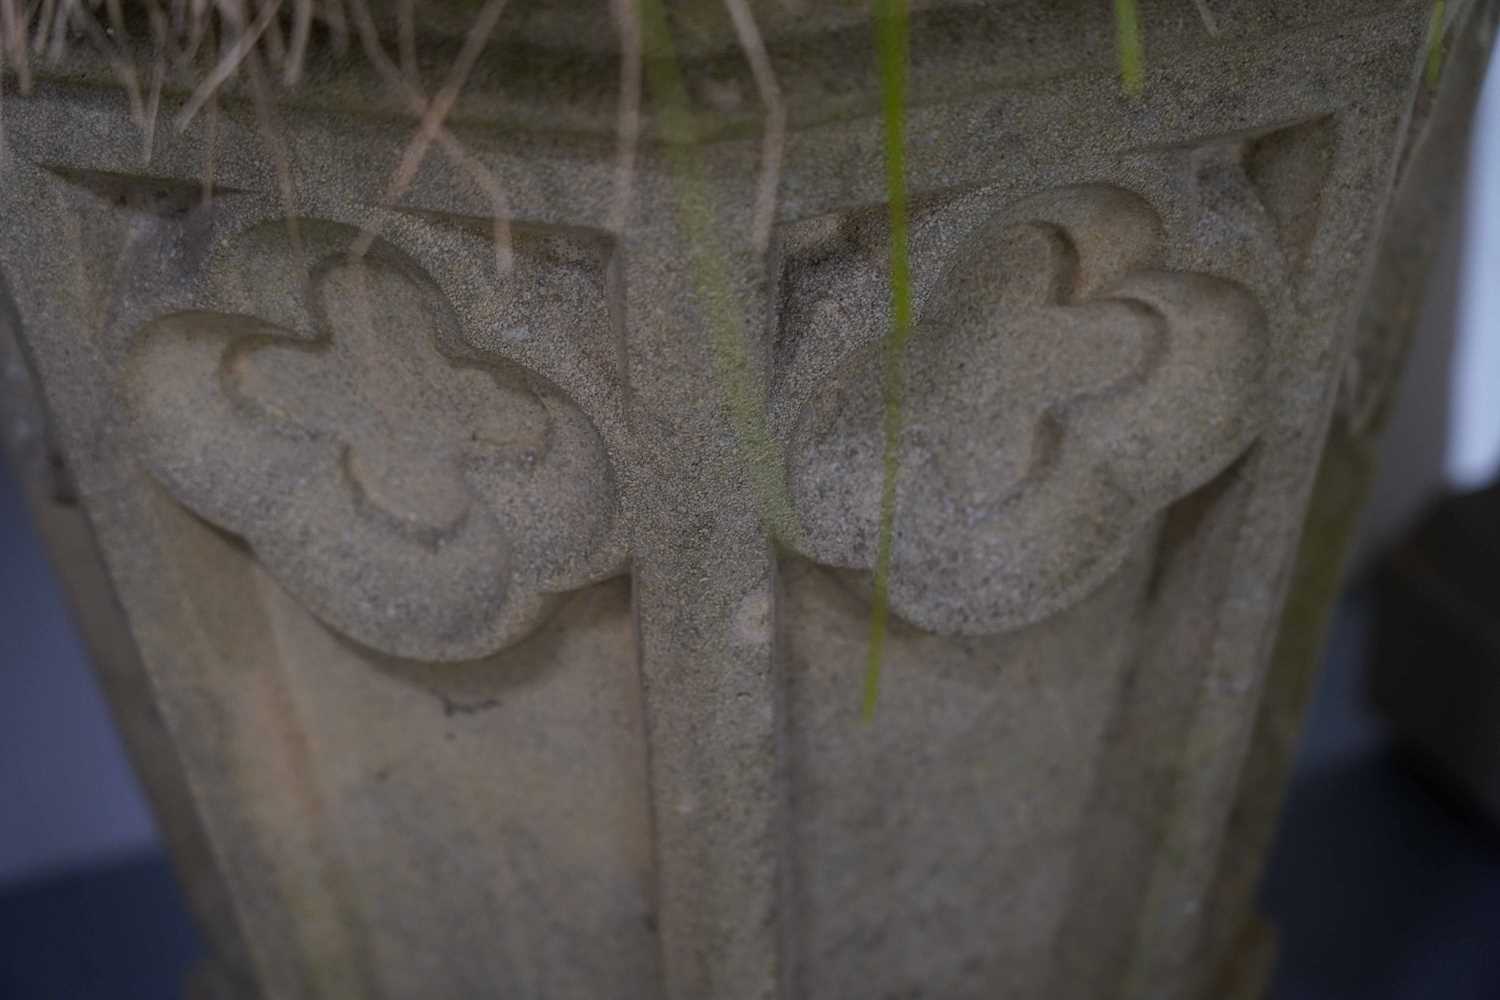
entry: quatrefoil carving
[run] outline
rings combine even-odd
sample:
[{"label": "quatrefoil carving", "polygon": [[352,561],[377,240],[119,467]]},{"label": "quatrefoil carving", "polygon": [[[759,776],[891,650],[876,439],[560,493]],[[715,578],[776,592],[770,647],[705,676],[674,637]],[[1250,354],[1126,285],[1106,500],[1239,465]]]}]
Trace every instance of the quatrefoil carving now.
[{"label": "quatrefoil carving", "polygon": [[[1164,269],[1162,221],[1145,199],[1116,187],[1088,186],[1054,191],[993,215],[948,252],[922,291],[922,311],[905,353],[907,380],[890,592],[892,608],[913,625],[948,634],[990,634],[1034,623],[1084,598],[1118,570],[1144,531],[1171,503],[1205,484],[1245,451],[1259,428],[1267,319],[1248,290],[1224,278]],[[880,346],[867,337],[794,413],[790,431],[790,487],[805,530],[804,555],[829,567],[867,573],[875,566],[882,473],[883,411]],[[848,289],[881,287],[882,268],[871,256],[845,269],[844,294],[826,276],[823,305],[806,309],[824,342],[848,341]]]},{"label": "quatrefoil carving", "polygon": [[[534,369],[471,345],[445,295],[410,257],[381,240],[357,263],[347,257],[352,227],[307,221],[302,249],[294,251],[280,222],[251,227],[221,247],[203,283],[204,308],[171,313],[145,325],[135,342],[124,386],[149,470],[184,507],[244,539],[273,578],[333,628],[394,656],[440,661],[484,657],[528,635],[567,592],[624,570],[623,534],[610,450],[579,402]],[[1145,199],[1116,187],[1088,186],[1054,191],[991,214],[952,244],[955,227],[932,214],[917,224],[919,322],[907,348],[907,398],[890,596],[894,610],[914,625],[945,634],[988,634],[1032,624],[1080,600],[1110,577],[1164,509],[1223,471],[1258,434],[1268,322],[1247,289],[1221,277],[1166,269],[1162,221]],[[788,445],[790,491],[802,524],[801,554],[833,569],[867,575],[875,563],[882,467],[881,302],[886,288],[877,255],[847,240],[813,281],[813,306],[788,308],[773,413]]]},{"label": "quatrefoil carving", "polygon": [[209,270],[207,298],[233,307],[171,313],[145,326],[134,345],[126,386],[148,467],[178,501],[210,522],[243,538],[273,578],[326,622],[357,641],[395,656],[442,661],[477,659],[515,642],[536,627],[563,593],[621,570],[616,493],[609,455],[595,425],[559,387],[534,371],[467,347],[452,307],[438,287],[411,259],[383,241],[357,261],[346,255],[356,230],[344,225],[306,220],[302,247],[294,246],[281,222],[256,226],[234,238]]}]

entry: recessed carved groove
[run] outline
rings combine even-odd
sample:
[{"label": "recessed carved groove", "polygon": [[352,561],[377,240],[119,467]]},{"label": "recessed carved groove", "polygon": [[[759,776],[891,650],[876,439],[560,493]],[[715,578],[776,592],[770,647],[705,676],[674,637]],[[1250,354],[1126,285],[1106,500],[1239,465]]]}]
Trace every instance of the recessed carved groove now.
[{"label": "recessed carved groove", "polygon": [[1336,118],[1324,116],[1257,136],[1246,143],[1243,155],[1244,168],[1248,178],[1277,225],[1288,265],[1299,266],[1317,231],[1321,201],[1333,160],[1336,137]]},{"label": "recessed carved groove", "polygon": [[1278,134],[1286,132],[1297,132],[1310,127],[1317,127],[1333,121],[1337,115],[1330,112],[1243,129],[1227,131],[1210,135],[1196,135],[1173,142],[1133,146],[1124,152],[1129,155],[1147,154],[1174,151],[1187,151],[1206,147],[1244,144],[1253,145]]},{"label": "recessed carved groove", "polygon": [[[59,165],[48,165],[45,169],[63,181],[98,198],[113,208],[167,218],[179,217],[202,205],[206,201],[204,185],[174,178],[141,176],[136,174],[81,169]],[[233,188],[217,187],[214,193],[221,195],[235,193]]]}]

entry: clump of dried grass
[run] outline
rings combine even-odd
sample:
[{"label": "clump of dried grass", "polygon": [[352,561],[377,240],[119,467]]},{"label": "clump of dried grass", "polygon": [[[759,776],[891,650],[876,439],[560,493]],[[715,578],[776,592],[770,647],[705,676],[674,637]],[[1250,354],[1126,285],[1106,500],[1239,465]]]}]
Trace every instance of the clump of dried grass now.
[{"label": "clump of dried grass", "polygon": [[54,66],[79,46],[104,60],[128,97],[133,117],[146,129],[153,127],[162,88],[169,79],[194,82],[192,95],[177,122],[184,128],[212,97],[244,67],[253,53],[268,62],[289,86],[300,80],[314,21],[324,21],[336,44],[347,45],[347,22],[343,0],[0,0],[0,61],[14,73],[21,94],[30,93],[35,66]]},{"label": "clump of dried grass", "polygon": [[[294,175],[279,124],[277,88],[294,89],[303,79],[314,29],[321,24],[335,53],[346,51],[354,34],[370,64],[418,123],[387,185],[383,200],[395,203],[407,189],[435,144],[482,190],[493,206],[497,268],[504,273],[510,266],[508,203],[498,179],[453,136],[444,124],[505,7],[505,0],[488,0],[476,13],[459,57],[437,91],[429,95],[416,68],[415,0],[397,0],[396,60],[388,53],[367,0],[0,0],[0,86],[9,68],[22,95],[32,91],[36,66],[57,65],[79,46],[104,62],[127,96],[131,117],[142,131],[144,160],[150,162],[164,87],[171,80],[190,91],[173,121],[183,131],[206,109],[213,115],[222,90],[236,81],[252,100],[290,221],[295,219]],[[377,234],[365,233],[353,249],[363,254]],[[205,191],[211,191],[213,154],[208,150]]]},{"label": "clump of dried grass", "polygon": [[[509,204],[499,178],[456,138],[445,122],[494,32],[507,0],[489,0],[477,6],[460,52],[437,90],[428,90],[417,67],[416,0],[394,0],[394,55],[381,35],[369,0],[0,0],[0,114],[8,74],[21,94],[31,93],[37,68],[58,65],[80,47],[105,64],[126,95],[132,120],[141,130],[144,161],[151,162],[165,88],[172,83],[189,94],[171,119],[183,131],[205,112],[210,116],[207,142],[214,142],[217,104],[226,87],[237,85],[253,104],[290,220],[295,216],[294,174],[278,121],[280,98],[303,80],[315,30],[321,30],[334,53],[342,54],[355,42],[366,61],[415,122],[415,128],[388,180],[382,200],[394,204],[404,195],[435,145],[492,205],[497,271],[504,275],[511,267]],[[768,244],[779,180],[787,113],[766,50],[746,0],[724,0],[765,108],[767,124],[753,226],[753,243],[762,250]],[[637,0],[599,0],[607,5],[620,35],[621,59],[616,183],[610,225],[618,231],[627,224],[642,120],[642,46]],[[212,191],[213,149],[205,150],[205,194]],[[356,243],[355,252],[364,253],[379,234],[367,231]]]}]

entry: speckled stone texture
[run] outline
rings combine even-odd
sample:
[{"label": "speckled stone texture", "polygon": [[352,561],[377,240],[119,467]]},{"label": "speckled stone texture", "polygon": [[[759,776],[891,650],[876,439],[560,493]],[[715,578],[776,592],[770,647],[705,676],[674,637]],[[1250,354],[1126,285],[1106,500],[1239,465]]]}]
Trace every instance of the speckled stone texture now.
[{"label": "speckled stone texture", "polygon": [[[619,170],[619,36],[605,4],[514,0],[411,186],[392,200],[388,184],[415,127],[401,89],[318,33],[304,83],[268,116],[236,85],[182,131],[169,124],[187,93],[169,85],[147,161],[125,96],[83,51],[20,97],[6,80],[0,168],[0,346],[6,353],[5,432],[80,595],[115,700],[218,956],[199,986],[211,996],[733,1000],[1253,997],[1272,948],[1251,899],[1339,549],[1464,149],[1497,4],[1450,2],[1441,87],[1424,83],[1430,6],[1425,0],[1142,0],[1148,75],[1140,98],[1121,93],[1107,4],[1050,0],[914,3],[908,163],[915,326],[907,353],[885,685],[874,722],[859,722],[882,468],[881,340],[891,323],[883,132],[870,16],[859,6],[754,2],[789,122],[768,248],[755,238],[765,112],[727,13],[712,3],[667,4],[688,107],[676,107],[650,65],[633,169]],[[472,5],[440,3],[419,20],[417,74],[433,88],[460,48]]]}]

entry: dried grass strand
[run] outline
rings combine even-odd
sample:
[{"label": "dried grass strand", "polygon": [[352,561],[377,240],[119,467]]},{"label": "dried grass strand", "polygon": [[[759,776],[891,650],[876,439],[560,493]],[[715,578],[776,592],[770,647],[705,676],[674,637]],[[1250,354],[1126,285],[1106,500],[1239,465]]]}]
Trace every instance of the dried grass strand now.
[{"label": "dried grass strand", "polygon": [[288,228],[288,236],[294,253],[300,258],[305,255],[298,218],[295,185],[290,156],[280,135],[279,119],[256,51],[252,48],[243,60],[256,113],[255,117],[263,142],[272,159]]},{"label": "dried grass strand", "polygon": [[41,57],[46,50],[53,21],[56,15],[57,0],[42,0],[36,19],[36,28],[31,40],[31,50],[35,56]]},{"label": "dried grass strand", "polygon": [[418,69],[415,34],[415,0],[400,0],[397,6],[397,18],[398,28],[397,39],[399,64],[403,73],[416,87],[421,88],[422,82]]},{"label": "dried grass strand", "polygon": [[[144,126],[145,114],[144,100],[134,64],[127,57],[119,42],[123,37],[123,28],[116,30],[116,38],[112,39],[89,10],[75,0],[65,1],[62,8],[69,13],[69,18],[89,39],[106,61],[112,72],[125,90],[132,120],[139,126]],[[54,45],[61,45],[66,33],[65,29],[54,41]],[[118,7],[117,1],[113,6]]]},{"label": "dried grass strand", "polygon": [[488,0],[469,31],[462,49],[446,80],[423,114],[416,135],[405,149],[401,162],[386,192],[386,200],[398,199],[409,186],[457,99],[508,0]]},{"label": "dried grass strand", "polygon": [[[198,79],[175,122],[184,131],[205,108],[212,108],[204,154],[204,198],[212,197],[217,177],[218,96],[228,81],[242,71],[247,76],[260,134],[274,167],[289,223],[295,231],[295,185],[290,159],[280,136],[276,105],[267,82],[267,63],[288,86],[298,83],[305,69],[314,22],[326,25],[335,51],[346,50],[351,30],[357,31],[371,62],[419,124],[388,184],[387,201],[397,200],[409,188],[434,143],[484,193],[494,207],[496,270],[506,274],[513,265],[508,198],[497,176],[454,137],[445,124],[505,8],[505,0],[489,0],[477,14],[457,60],[438,92],[430,100],[421,86],[415,37],[417,6],[414,0],[402,0],[400,7],[399,68],[386,56],[365,0],[357,0],[346,7],[344,0],[145,0],[155,53],[148,67],[140,68],[130,54],[123,0],[0,0],[0,56],[26,90],[31,75],[17,68],[33,53],[54,63],[62,59],[70,37],[82,37],[104,61],[127,95],[131,117],[142,129],[143,158],[151,160],[166,82],[173,73],[189,74],[206,41],[219,53],[207,75]],[[639,125],[639,59],[631,57],[626,65],[627,90],[638,93],[623,110],[629,152],[622,156],[624,186],[628,189]],[[279,19],[289,9],[287,26]]]},{"label": "dried grass strand", "polygon": [[1208,0],[1194,0],[1195,5],[1206,30],[1211,37],[1219,37],[1220,29],[1215,15],[1208,5]]},{"label": "dried grass strand", "polygon": [[[507,275],[514,266],[509,215],[509,203],[503,187],[493,173],[468,152],[438,118],[432,137],[452,162],[466,172],[476,184],[491,199],[494,224],[494,245],[497,276]],[[405,78],[386,53],[365,0],[351,0],[351,15],[358,36],[367,58],[380,76],[401,98],[410,112],[427,122],[430,108],[424,94]],[[367,227],[360,241],[366,248],[377,233]]]},{"label": "dried grass strand", "polygon": [[6,48],[17,78],[17,90],[24,95],[31,92],[32,79],[27,41],[31,11],[23,11],[19,0],[0,0],[0,43]]},{"label": "dried grass strand", "polygon": [[641,107],[643,64],[642,34],[634,0],[612,0],[612,8],[620,39],[621,50],[620,87],[617,117],[617,142],[615,184],[610,221],[611,228],[618,233],[623,232],[628,222],[632,206],[637,153],[641,128]]},{"label": "dried grass strand", "polygon": [[142,126],[142,162],[149,165],[153,157],[154,143],[162,93],[166,75],[166,58],[164,53],[159,52],[151,72],[151,81],[146,101]]},{"label": "dried grass strand", "polygon": [[216,177],[219,130],[219,110],[217,96],[210,96],[205,115],[204,156],[204,169],[201,204],[207,205],[214,196]]},{"label": "dried grass strand", "polygon": [[766,112],[766,121],[761,164],[752,227],[752,242],[758,253],[767,250],[774,218],[785,144],[786,110],[779,85],[761,34],[746,0],[723,0],[734,24],[740,46],[746,57]]},{"label": "dried grass strand", "polygon": [[210,96],[232,76],[254,51],[256,43],[281,7],[282,0],[270,0],[261,10],[248,28],[240,28],[228,51],[223,55],[210,73],[197,87],[177,117],[176,122],[179,131],[185,130]]},{"label": "dried grass strand", "polygon": [[332,46],[335,54],[341,57],[347,51],[349,40],[349,28],[348,19],[345,13],[343,0],[320,0],[313,5],[318,19],[324,23],[328,29]]},{"label": "dried grass strand", "polygon": [[[263,37],[268,61],[272,67],[284,68],[286,57],[286,40],[284,36],[278,11],[270,19],[264,31]],[[271,0],[257,0],[263,5]],[[281,0],[275,0],[279,8]]]},{"label": "dried grass strand", "polygon": [[4,165],[8,159],[4,113],[5,46],[0,46],[0,165]]},{"label": "dried grass strand", "polygon": [[61,59],[67,32],[67,27],[72,19],[73,8],[76,4],[76,0],[62,0],[57,6],[49,32],[50,41],[44,58],[50,64],[55,64]]},{"label": "dried grass strand", "polygon": [[300,82],[305,56],[310,38],[314,9],[313,0],[294,0],[293,24],[283,76],[284,83],[288,86],[295,86]]}]

